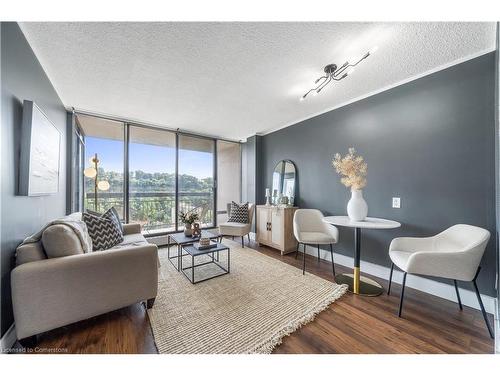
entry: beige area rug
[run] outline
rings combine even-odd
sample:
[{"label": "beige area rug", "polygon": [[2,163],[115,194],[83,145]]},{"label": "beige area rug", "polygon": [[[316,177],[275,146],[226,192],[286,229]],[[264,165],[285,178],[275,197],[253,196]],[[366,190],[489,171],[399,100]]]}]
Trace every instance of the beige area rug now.
[{"label": "beige area rug", "polygon": [[[159,250],[160,261],[158,294],[154,307],[148,312],[156,344],[160,353],[170,354],[183,353],[201,354],[232,353],[270,353],[274,347],[280,344],[283,337],[293,332],[303,325],[313,320],[315,316],[346,292],[346,286],[333,283],[311,274],[302,275],[302,270],[248,248],[243,248],[235,242],[226,240],[223,242],[231,248],[230,258],[231,262],[230,274],[192,285],[182,273],[177,272],[168,260],[166,247]],[[203,266],[196,269],[196,278],[213,274],[217,270],[211,266]],[[183,266],[188,266],[191,260],[185,256]],[[226,262],[226,258],[221,256],[219,261]],[[196,264],[207,260],[196,259]]]}]

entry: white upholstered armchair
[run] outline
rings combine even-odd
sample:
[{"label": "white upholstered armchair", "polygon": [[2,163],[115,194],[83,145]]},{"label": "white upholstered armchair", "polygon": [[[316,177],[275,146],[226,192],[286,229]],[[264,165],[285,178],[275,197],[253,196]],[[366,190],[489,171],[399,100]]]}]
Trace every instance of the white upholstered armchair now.
[{"label": "white upholstered armchair", "polygon": [[489,231],[479,227],[463,224],[457,224],[434,236],[425,238],[416,238],[406,237],[396,238],[390,243],[389,254],[392,262],[389,281],[388,294],[390,293],[394,264],[404,272],[398,316],[401,316],[404,294],[407,273],[453,279],[460,310],[462,306],[457,281],[472,282],[476,293],[481,310],[491,337],[494,336],[484,308],[476,282],[480,269],[479,265],[490,236]]},{"label": "white upholstered armchair", "polygon": [[338,242],[339,235],[338,230],[335,226],[328,224],[323,221],[323,214],[318,209],[297,209],[294,215],[293,226],[294,236],[298,242],[297,246],[296,259],[298,254],[300,244],[303,244],[303,274],[305,274],[305,253],[306,245],[313,245],[317,246],[318,256],[318,263],[320,259],[320,245],[329,245],[331,254],[333,276],[335,276],[335,270],[333,254],[333,244]]},{"label": "white upholstered armchair", "polygon": [[[248,236],[248,241],[250,241],[250,235],[252,223],[253,222],[254,210],[255,205],[249,202],[248,209],[248,223],[227,222],[219,225],[219,234],[221,235],[220,240],[222,243],[222,237],[225,236],[237,237],[241,237],[241,242],[243,248],[244,246],[244,236]],[[227,204],[227,212],[229,218],[231,215],[231,204]]]}]

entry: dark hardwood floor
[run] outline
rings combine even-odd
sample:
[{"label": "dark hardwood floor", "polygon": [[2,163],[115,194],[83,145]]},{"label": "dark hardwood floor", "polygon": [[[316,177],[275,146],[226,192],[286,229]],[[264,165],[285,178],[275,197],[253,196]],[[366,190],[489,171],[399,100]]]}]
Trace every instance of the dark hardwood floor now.
[{"label": "dark hardwood floor", "polygon": [[[455,303],[409,288],[405,291],[405,304],[402,318],[398,318],[396,314],[398,306],[400,287],[394,283],[390,296],[384,294],[378,297],[362,297],[348,293],[334,303],[327,309],[318,315],[314,321],[304,326],[289,336],[284,338],[282,344],[275,349],[274,353],[494,353],[494,343],[489,337],[480,311],[465,307],[461,312]],[[61,328],[38,336],[38,347],[58,349],[66,353],[157,353],[145,307],[140,303],[135,305]],[[307,271],[329,280],[332,279],[331,264],[322,260],[319,264],[316,258],[306,256]],[[296,260],[293,253],[282,257],[278,251],[252,243],[252,247],[261,253],[295,266],[302,267],[301,255]],[[336,272],[348,272],[347,268],[337,265]],[[386,289],[387,281],[377,279]]]}]

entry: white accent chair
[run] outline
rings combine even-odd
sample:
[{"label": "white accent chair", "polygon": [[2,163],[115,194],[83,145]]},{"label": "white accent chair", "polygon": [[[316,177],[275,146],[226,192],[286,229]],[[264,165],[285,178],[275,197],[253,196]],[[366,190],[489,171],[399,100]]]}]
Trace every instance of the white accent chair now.
[{"label": "white accent chair", "polygon": [[406,279],[407,273],[453,279],[460,310],[462,306],[457,281],[463,281],[472,282],[485,321],[490,335],[493,339],[493,332],[487,317],[476,282],[480,269],[479,265],[490,236],[489,231],[479,227],[459,223],[432,237],[420,238],[402,237],[393,239],[390,245],[389,254],[392,261],[389,280],[388,295],[390,293],[394,264],[404,272],[402,286],[398,316],[401,317]]},{"label": "white accent chair", "polygon": [[333,254],[333,244],[338,243],[339,234],[338,230],[335,226],[328,224],[323,221],[323,214],[318,209],[297,209],[294,215],[293,226],[294,236],[298,242],[297,246],[296,257],[297,258],[300,244],[303,244],[303,274],[305,274],[305,259],[306,245],[313,245],[317,246],[318,256],[318,263],[320,260],[320,245],[330,245],[330,249],[331,255],[333,276],[335,276],[335,270]]},{"label": "white accent chair", "polygon": [[[250,243],[250,238],[249,234],[251,231],[252,221],[253,223],[254,209],[255,205],[249,202],[248,208],[248,212],[249,222],[247,223],[227,222],[219,225],[220,242],[222,242],[222,236],[241,237],[241,242],[243,248],[244,246],[244,236],[248,236],[248,240]],[[227,209],[228,219],[230,216],[231,204],[227,204]]]}]

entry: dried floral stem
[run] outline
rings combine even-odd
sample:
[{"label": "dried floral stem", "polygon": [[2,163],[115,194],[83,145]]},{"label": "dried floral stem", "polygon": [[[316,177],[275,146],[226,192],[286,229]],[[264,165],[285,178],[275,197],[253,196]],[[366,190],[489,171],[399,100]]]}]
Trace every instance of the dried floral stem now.
[{"label": "dried floral stem", "polygon": [[331,164],[335,169],[337,173],[341,175],[341,183],[352,190],[359,190],[365,187],[367,183],[366,177],[367,173],[367,165],[362,156],[356,155],[356,150],[352,147],[350,147],[347,154],[343,157],[338,153],[335,154]]}]

